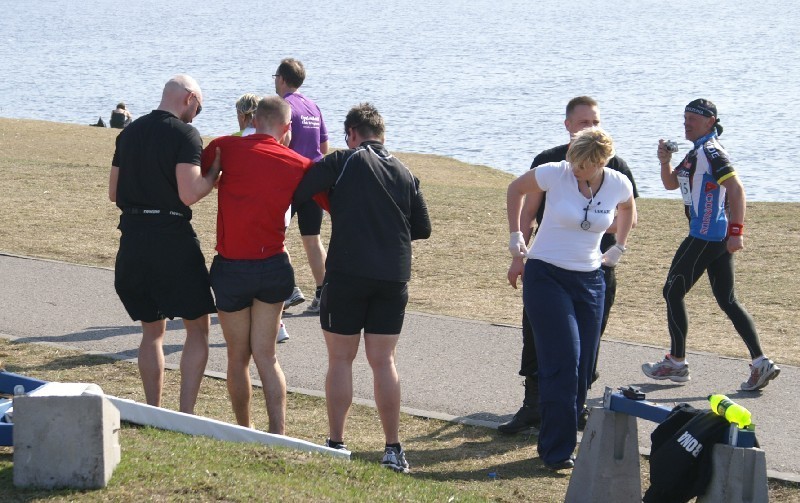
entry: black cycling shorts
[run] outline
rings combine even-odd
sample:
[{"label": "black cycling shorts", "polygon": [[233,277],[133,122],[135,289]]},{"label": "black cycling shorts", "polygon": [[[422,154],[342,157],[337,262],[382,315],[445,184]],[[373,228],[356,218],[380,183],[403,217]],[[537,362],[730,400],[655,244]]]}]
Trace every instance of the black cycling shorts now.
[{"label": "black cycling shorts", "polygon": [[323,209],[312,199],[298,205],[291,205],[291,216],[298,215],[298,225],[301,236],[315,236],[320,234],[323,215]]},{"label": "black cycling shorts", "polygon": [[176,317],[191,320],[216,311],[210,288],[208,273],[198,239],[193,231],[176,233],[149,232],[145,230],[123,231],[115,265],[115,289],[127,312],[134,321],[152,322],[167,318],[172,319]]},{"label": "black cycling shorts", "polygon": [[271,304],[282,302],[291,295],[295,283],[294,272],[286,253],[281,253],[268,258],[256,260],[237,260],[227,259],[219,255],[214,258],[211,268],[210,277],[211,285],[214,291],[217,307],[220,311],[233,312],[252,306],[254,299]]},{"label": "black cycling shorts", "polygon": [[341,273],[329,272],[325,277],[320,297],[320,323],[323,330],[342,335],[355,335],[360,333],[362,329],[367,333],[394,335],[401,333],[408,297],[407,283],[363,278]]}]

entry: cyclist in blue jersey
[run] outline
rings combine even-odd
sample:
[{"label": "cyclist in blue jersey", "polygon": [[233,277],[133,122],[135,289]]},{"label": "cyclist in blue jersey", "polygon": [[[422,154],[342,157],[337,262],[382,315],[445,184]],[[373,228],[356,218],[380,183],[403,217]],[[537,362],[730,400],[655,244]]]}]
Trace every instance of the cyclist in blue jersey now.
[{"label": "cyclist in blue jersey", "polygon": [[660,140],[657,153],[661,166],[661,178],[666,190],[680,189],[690,225],[689,235],[680,246],[674,257],[663,291],[667,304],[668,327],[671,339],[670,353],[661,361],[642,365],[642,370],[648,377],[659,380],[668,379],[675,382],[687,382],[690,378],[685,349],[688,326],[684,297],[704,272],[708,274],[713,294],[718,304],[732,322],[748,349],[752,360],[749,379],[741,384],[741,391],[760,390],[779,374],[780,368],[763,354],[753,320],[734,295],[734,268],[733,253],[743,248],[743,234],[745,210],[745,194],[742,184],[718,138],[724,130],[718,120],[716,107],[710,100],[696,99],[685,106],[684,119],[685,138],[694,144],[692,149],[674,169],[671,165],[671,154],[664,140]]}]

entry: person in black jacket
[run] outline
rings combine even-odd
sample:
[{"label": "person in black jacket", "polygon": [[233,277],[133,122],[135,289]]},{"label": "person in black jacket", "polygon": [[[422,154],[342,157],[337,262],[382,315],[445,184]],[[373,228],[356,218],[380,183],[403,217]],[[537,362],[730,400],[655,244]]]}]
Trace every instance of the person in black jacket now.
[{"label": "person in black jacket", "polygon": [[382,465],[400,472],[408,472],[409,467],[399,440],[400,384],[394,361],[395,350],[403,324],[405,308],[408,300],[407,284],[411,274],[411,240],[429,238],[431,231],[430,218],[417,180],[403,163],[389,153],[383,145],[385,129],[383,118],[371,104],[363,103],[351,109],[344,120],[347,148],[328,155],[309,170],[295,192],[293,204],[303,203],[319,192],[327,195],[332,228],[326,264],[326,273],[320,297],[320,321],[328,351],[328,369],[326,379],[326,396],[330,435],[325,445],[335,448],[344,448],[343,440],[346,417],[352,402],[352,363],[358,351],[360,336],[363,329],[366,355],[373,372],[376,404],[387,441]]}]

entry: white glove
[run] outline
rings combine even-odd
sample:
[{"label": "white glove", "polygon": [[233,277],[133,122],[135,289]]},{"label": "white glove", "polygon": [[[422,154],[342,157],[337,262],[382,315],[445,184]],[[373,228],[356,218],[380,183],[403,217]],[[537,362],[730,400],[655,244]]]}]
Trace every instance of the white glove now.
[{"label": "white glove", "polygon": [[615,245],[608,249],[602,256],[602,265],[613,268],[617,265],[622,256],[626,252],[626,247],[619,244],[615,244]]},{"label": "white glove", "polygon": [[509,250],[511,254],[514,258],[526,256],[528,251],[523,235],[521,231],[511,232],[510,235],[509,246]]}]

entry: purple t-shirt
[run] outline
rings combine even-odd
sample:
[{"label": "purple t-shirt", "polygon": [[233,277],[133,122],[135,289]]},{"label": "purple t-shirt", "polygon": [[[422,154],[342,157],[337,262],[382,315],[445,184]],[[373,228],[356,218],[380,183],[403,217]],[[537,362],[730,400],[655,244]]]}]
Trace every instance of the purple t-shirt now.
[{"label": "purple t-shirt", "polygon": [[299,93],[287,93],[283,98],[290,104],[292,111],[291,126],[292,138],[289,147],[296,152],[316,162],[320,160],[323,156],[320,150],[320,144],[328,141],[328,134],[320,111],[317,105],[311,100]]}]

